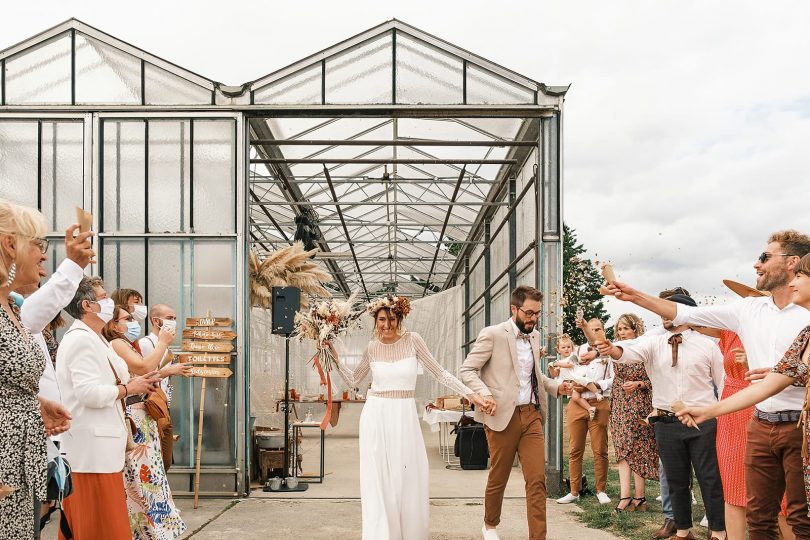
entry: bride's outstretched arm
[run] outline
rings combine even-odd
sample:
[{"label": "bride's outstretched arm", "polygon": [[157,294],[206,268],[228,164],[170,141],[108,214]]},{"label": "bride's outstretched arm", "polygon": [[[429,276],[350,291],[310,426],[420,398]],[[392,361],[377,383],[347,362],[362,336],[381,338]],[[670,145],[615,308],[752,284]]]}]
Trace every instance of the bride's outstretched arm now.
[{"label": "bride's outstretched arm", "polygon": [[418,333],[411,332],[411,337],[417,356],[419,363],[440,383],[461,395],[467,396],[473,394],[474,392],[446,370],[437,362],[430,352],[422,337]]},{"label": "bride's outstretched arm", "polygon": [[[368,348],[364,351],[361,361],[354,371],[345,366],[338,356],[337,351],[333,348],[333,353],[335,357],[339,374],[349,388],[357,388],[365,377],[369,374],[370,368]],[[329,346],[332,347],[331,343]]]}]

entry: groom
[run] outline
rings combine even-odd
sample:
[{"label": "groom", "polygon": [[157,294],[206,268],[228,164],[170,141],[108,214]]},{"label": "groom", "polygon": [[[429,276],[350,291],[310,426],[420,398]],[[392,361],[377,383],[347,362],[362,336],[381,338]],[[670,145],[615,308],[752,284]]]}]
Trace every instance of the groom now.
[{"label": "groom", "polygon": [[461,380],[488,403],[487,407],[477,409],[475,419],[484,424],[489,448],[491,463],[485,497],[485,513],[482,531],[485,540],[500,540],[495,528],[499,523],[504,493],[514,461],[515,453],[519,456],[526,484],[526,498],[530,540],[544,540],[546,536],[546,508],[545,453],[543,423],[547,417],[547,395],[556,397],[560,394],[570,394],[571,389],[568,383],[559,384],[543,374],[539,362],[542,352],[539,342],[539,333],[535,328],[542,309],[542,292],[532,287],[521,285],[511,293],[511,318],[503,323],[483,328],[460,370]]}]

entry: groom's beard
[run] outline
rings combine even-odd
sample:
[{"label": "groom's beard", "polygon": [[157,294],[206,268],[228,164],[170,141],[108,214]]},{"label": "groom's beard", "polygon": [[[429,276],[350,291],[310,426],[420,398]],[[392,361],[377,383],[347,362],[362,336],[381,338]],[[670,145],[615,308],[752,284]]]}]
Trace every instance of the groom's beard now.
[{"label": "groom's beard", "polygon": [[515,323],[519,330],[523,333],[529,334],[533,331],[535,327],[535,323],[527,321],[521,318],[519,314],[516,317]]}]

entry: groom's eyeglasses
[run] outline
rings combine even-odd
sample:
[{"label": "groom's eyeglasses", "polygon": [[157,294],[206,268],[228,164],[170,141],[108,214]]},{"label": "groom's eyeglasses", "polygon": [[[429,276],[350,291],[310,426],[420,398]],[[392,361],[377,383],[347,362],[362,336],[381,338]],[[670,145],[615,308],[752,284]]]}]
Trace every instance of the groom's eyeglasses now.
[{"label": "groom's eyeglasses", "polygon": [[538,310],[537,312],[530,310],[525,310],[521,307],[518,307],[518,310],[522,312],[527,318],[530,318],[539,317],[540,313]]}]

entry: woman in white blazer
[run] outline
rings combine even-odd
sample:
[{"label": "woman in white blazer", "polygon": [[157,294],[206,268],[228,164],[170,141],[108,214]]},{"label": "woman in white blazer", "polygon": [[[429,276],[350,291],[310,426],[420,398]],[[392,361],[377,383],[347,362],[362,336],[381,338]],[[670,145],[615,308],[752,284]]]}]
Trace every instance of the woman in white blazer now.
[{"label": "woman in white blazer", "polygon": [[[86,276],[80,283],[74,297],[65,309],[75,320],[63,338],[59,348],[56,374],[64,405],[73,415],[72,427],[62,440],[62,449],[72,468],[74,491],[63,503],[65,517],[75,540],[116,539],[129,540],[131,536],[122,474],[127,438],[127,422],[121,400],[128,396],[151,391],[159,385],[159,376],[154,372],[130,379],[125,362],[118,357],[101,334],[101,330],[113,315],[114,305],[102,289],[95,290]],[[60,539],[64,538],[60,530]]]}]

